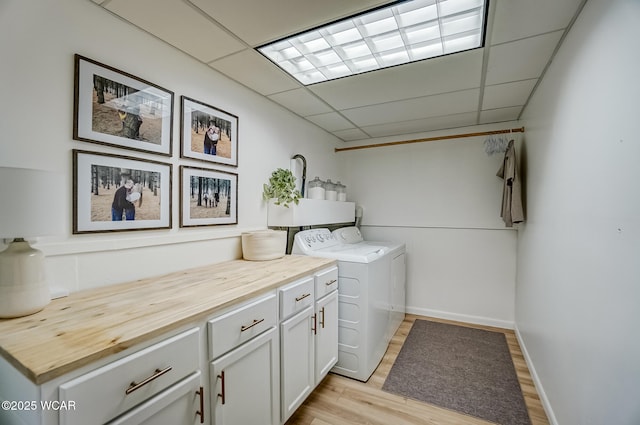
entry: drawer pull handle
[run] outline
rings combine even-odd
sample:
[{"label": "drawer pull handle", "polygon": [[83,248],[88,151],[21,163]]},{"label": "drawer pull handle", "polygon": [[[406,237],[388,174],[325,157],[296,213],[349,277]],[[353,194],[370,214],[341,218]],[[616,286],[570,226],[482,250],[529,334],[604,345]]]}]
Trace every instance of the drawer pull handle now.
[{"label": "drawer pull handle", "polygon": [[313,334],[316,335],[317,333],[317,314],[313,314],[312,318],[313,322],[312,327]]},{"label": "drawer pull handle", "polygon": [[308,293],[304,294],[302,296],[298,297],[295,298],[295,301],[298,302],[310,296],[311,294],[312,293]]},{"label": "drawer pull handle", "polygon": [[326,286],[330,286],[338,281],[336,280],[338,279],[333,279],[325,283]]},{"label": "drawer pull handle", "polygon": [[221,374],[216,377],[221,380],[221,393],[218,393],[217,396],[222,399],[221,400],[221,404],[224,405],[225,403],[225,375],[224,371],[221,371]]},{"label": "drawer pull handle", "polygon": [[241,328],[241,332],[243,332],[251,328],[264,321],[265,320],[264,318],[259,320],[255,319],[253,320],[252,324],[248,325],[249,326],[242,325]]},{"label": "drawer pull handle", "polygon": [[203,424],[204,422],[204,390],[202,386],[200,386],[198,391],[196,391],[196,394],[199,395],[199,410],[195,413],[197,414],[195,415],[200,417],[200,423]]},{"label": "drawer pull handle", "polygon": [[125,391],[126,396],[127,395],[137,390],[147,384],[163,375],[172,370],[171,366],[161,370],[159,368],[154,371],[154,374],[148,377],[142,381],[138,383],[132,381],[130,385]]},{"label": "drawer pull handle", "polygon": [[321,315],[320,325],[324,330],[325,324],[325,307],[322,307],[320,311]]}]

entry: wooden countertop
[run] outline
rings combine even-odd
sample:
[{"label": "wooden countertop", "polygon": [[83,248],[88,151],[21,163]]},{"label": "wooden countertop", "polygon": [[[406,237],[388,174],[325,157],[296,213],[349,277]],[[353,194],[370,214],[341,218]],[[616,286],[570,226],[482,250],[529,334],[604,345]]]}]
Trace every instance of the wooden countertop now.
[{"label": "wooden countertop", "polygon": [[166,275],[74,293],[67,297],[54,300],[42,311],[32,315],[14,319],[0,319],[0,354],[34,383],[41,384],[97,360],[178,328],[182,325],[206,319],[215,312],[335,264],[336,260],[316,257],[288,255],[280,259],[268,261],[255,261],[235,260],[177,272]]}]

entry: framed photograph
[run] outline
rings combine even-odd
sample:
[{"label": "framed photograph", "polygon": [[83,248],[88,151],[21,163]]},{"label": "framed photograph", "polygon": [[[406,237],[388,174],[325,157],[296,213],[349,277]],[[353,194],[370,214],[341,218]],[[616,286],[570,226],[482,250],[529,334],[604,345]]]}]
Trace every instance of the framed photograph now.
[{"label": "framed photograph", "polygon": [[180,208],[180,227],[205,226],[228,224],[237,224],[237,186],[238,178],[237,174],[214,170],[181,166],[180,171],[181,175]]},{"label": "framed photograph", "polygon": [[76,54],[75,63],[74,115],[73,138],[78,140],[171,156],[174,93],[154,84],[108,66]]},{"label": "framed photograph", "polygon": [[181,157],[234,166],[238,165],[237,153],[238,149],[238,117],[232,114],[195,100],[182,96],[181,143]]},{"label": "framed photograph", "polygon": [[169,229],[171,225],[171,165],[164,163],[123,156],[83,151],[73,149],[73,234],[154,229]]}]

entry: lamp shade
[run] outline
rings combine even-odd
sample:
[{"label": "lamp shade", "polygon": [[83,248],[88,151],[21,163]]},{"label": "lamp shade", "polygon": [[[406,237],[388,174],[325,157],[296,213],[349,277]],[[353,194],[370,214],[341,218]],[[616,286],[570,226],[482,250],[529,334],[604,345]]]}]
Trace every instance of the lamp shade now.
[{"label": "lamp shade", "polygon": [[0,167],[0,238],[26,238],[50,235],[60,233],[62,223],[61,206],[61,199],[65,191],[60,174],[47,171],[22,168]]}]

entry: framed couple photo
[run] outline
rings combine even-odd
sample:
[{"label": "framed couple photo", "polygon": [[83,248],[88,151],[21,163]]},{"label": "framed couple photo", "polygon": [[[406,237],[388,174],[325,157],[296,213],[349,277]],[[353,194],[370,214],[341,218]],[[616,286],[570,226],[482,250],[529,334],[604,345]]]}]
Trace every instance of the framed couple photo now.
[{"label": "framed couple photo", "polygon": [[238,166],[238,117],[230,113],[182,95],[181,144],[181,157],[195,159],[208,162],[234,166]]},{"label": "framed couple photo", "polygon": [[166,229],[171,228],[171,185],[172,169],[170,164],[154,161],[143,160],[131,157],[77,150],[73,150],[73,234],[135,230]]}]

